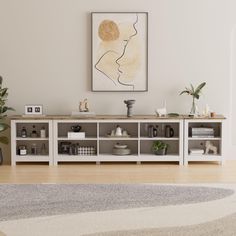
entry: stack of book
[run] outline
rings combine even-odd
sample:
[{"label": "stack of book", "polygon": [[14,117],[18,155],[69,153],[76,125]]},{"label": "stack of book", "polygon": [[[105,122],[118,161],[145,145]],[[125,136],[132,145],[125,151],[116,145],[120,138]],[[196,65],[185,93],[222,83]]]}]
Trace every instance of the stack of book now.
[{"label": "stack of book", "polygon": [[68,139],[76,139],[76,138],[80,139],[84,139],[85,137],[85,132],[68,132],[67,135]]},{"label": "stack of book", "polygon": [[204,149],[203,149],[191,148],[193,149],[189,149],[189,154],[192,155],[200,155],[204,154]]},{"label": "stack of book", "polygon": [[194,127],[192,128],[191,129],[191,136],[194,138],[213,138],[214,136],[214,130],[213,128],[201,127]]}]

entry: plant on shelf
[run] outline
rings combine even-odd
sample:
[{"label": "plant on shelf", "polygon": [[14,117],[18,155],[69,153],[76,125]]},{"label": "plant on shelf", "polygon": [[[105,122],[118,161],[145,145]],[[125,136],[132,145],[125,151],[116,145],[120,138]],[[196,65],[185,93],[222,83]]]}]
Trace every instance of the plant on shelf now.
[{"label": "plant on shelf", "polygon": [[[10,126],[6,123],[7,111],[13,111],[14,109],[10,107],[6,106],[6,103],[8,95],[8,88],[3,88],[2,85],[3,80],[1,76],[0,77],[0,133],[3,132],[9,128]],[[4,144],[8,144],[9,140],[8,140],[7,136],[1,135],[0,138],[0,143]],[[0,164],[2,164],[3,160],[2,151],[0,147]]]},{"label": "plant on shelf", "polygon": [[152,152],[153,150],[154,154],[159,155],[165,155],[167,151],[168,146],[169,145],[159,140],[156,141],[154,141],[152,147]]},{"label": "plant on shelf", "polygon": [[196,89],[194,88],[192,84],[190,84],[191,88],[187,88],[187,86],[180,94],[180,95],[184,94],[191,95],[192,97],[192,107],[190,112],[190,116],[196,116],[197,114],[197,110],[196,103],[195,99],[199,99],[200,97],[201,92],[202,88],[206,85],[206,82],[204,82],[199,85],[198,85]]}]

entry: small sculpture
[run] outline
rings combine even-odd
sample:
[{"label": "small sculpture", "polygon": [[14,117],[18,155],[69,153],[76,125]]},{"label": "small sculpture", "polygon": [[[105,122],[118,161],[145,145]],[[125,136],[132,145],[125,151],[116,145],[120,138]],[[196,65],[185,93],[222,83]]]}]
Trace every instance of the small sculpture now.
[{"label": "small sculpture", "polygon": [[213,145],[210,141],[206,141],[205,146],[206,150],[205,148],[205,154],[209,154],[210,151],[212,151],[214,155],[217,155],[217,147]]},{"label": "small sculpture", "polygon": [[74,132],[80,132],[80,131],[82,127],[79,125],[74,125],[76,126],[71,126],[71,130]]},{"label": "small sculpture", "polygon": [[124,100],[125,105],[126,103],[127,109],[127,117],[132,117],[133,114],[132,113],[133,104],[135,103],[135,100]]},{"label": "small sculpture", "polygon": [[88,99],[87,98],[82,101],[80,101],[79,106],[79,111],[82,112],[89,112],[89,108]]},{"label": "small sculpture", "polygon": [[160,108],[156,109],[156,112],[157,116],[161,116],[159,117],[166,116],[167,115],[166,102],[165,100],[162,108]]},{"label": "small sculpture", "polygon": [[115,136],[122,136],[122,128],[118,125],[117,125],[115,133]]}]

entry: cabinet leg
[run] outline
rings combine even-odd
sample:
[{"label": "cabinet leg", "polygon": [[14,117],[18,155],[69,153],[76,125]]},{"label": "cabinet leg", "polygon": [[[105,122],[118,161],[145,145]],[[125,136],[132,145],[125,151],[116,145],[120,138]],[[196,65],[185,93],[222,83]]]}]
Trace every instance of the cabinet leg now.
[{"label": "cabinet leg", "polygon": [[186,159],[184,162],[184,166],[188,166],[188,161]]},{"label": "cabinet leg", "polygon": [[53,166],[55,166],[59,165],[58,164],[57,160],[56,162],[55,160],[53,164],[55,165]]},{"label": "cabinet leg", "polygon": [[53,161],[49,161],[49,166],[53,166],[54,165]]},{"label": "cabinet leg", "polygon": [[98,161],[97,160],[96,165],[100,165],[100,161]]},{"label": "cabinet leg", "polygon": [[225,163],[225,160],[223,160],[219,163],[222,165],[226,164]]},{"label": "cabinet leg", "polygon": [[137,161],[136,163],[137,165],[141,165],[141,161]]},{"label": "cabinet leg", "polygon": [[11,161],[11,166],[16,166],[16,162],[15,161]]}]

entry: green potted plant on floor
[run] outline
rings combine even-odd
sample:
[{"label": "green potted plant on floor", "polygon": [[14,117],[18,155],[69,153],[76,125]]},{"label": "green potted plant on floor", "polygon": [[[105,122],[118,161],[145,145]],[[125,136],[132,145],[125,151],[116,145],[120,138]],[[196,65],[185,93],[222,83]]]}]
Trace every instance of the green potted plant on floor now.
[{"label": "green potted plant on floor", "polygon": [[[13,111],[14,109],[10,107],[6,106],[6,103],[8,95],[8,88],[3,88],[2,85],[3,80],[1,76],[0,77],[0,133],[1,133],[8,129],[9,127],[10,126],[6,123],[7,111]],[[0,135],[0,143],[3,144],[8,144],[9,140],[8,140],[7,136],[3,135]],[[3,158],[1,146],[0,148],[0,166],[3,162]]]},{"label": "green potted plant on floor", "polygon": [[166,155],[168,146],[169,145],[159,140],[155,141],[154,140],[152,147],[152,151],[155,153],[153,154],[160,155]]},{"label": "green potted plant on floor", "polygon": [[192,116],[196,116],[197,114],[196,100],[194,99],[199,99],[200,97],[201,92],[202,88],[206,85],[206,82],[204,82],[199,85],[198,85],[196,89],[194,88],[192,84],[190,84],[191,88],[187,88],[187,86],[180,94],[180,95],[184,94],[191,95],[192,97],[192,107],[189,115]]}]

